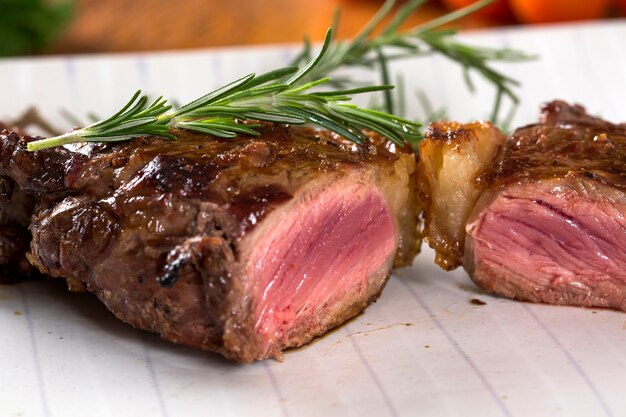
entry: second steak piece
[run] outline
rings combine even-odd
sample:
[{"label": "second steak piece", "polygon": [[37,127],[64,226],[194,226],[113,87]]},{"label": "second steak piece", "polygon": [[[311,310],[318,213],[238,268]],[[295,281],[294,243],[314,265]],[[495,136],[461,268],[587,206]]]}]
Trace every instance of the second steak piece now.
[{"label": "second steak piece", "polygon": [[415,199],[415,154],[389,151],[385,146],[343,144],[329,133],[300,128],[266,127],[259,139],[241,138],[224,140],[179,132],[177,142],[148,137],[123,144],[86,146],[74,151],[59,149],[28,153],[24,146],[31,138],[9,134],[2,138],[5,172],[39,199],[32,227],[33,240],[30,258],[45,274],[67,279],[71,289],[92,291],[120,319],[135,326],[160,333],[164,339],[219,353],[242,362],[281,356],[283,349],[302,345],[357,314],[378,297],[393,268],[410,264],[418,249],[418,210]]},{"label": "second steak piece", "polygon": [[28,228],[34,204],[33,198],[22,192],[10,178],[0,176],[0,283],[12,283],[37,274],[37,270],[28,261],[26,256],[30,243],[30,235]]},{"label": "second steak piece", "polygon": [[[30,234],[28,230],[34,205],[34,199],[19,189],[12,179],[0,175],[0,283],[8,283],[20,281],[25,278],[38,275],[36,269],[28,261],[26,256],[30,243]],[[0,134],[8,134],[8,126],[0,122]]]},{"label": "second steak piece", "polygon": [[[445,265],[453,267],[461,263],[480,287],[503,296],[536,302],[594,307],[607,307],[626,311],[626,126],[613,124],[588,115],[582,107],[556,101],[546,105],[543,109],[540,123],[520,128],[506,140],[488,125],[479,130],[474,125],[453,126],[446,124],[433,125],[426,141],[422,144],[423,180],[428,186],[426,196],[437,203],[427,207],[429,222],[427,235]],[[464,190],[465,199],[450,209],[462,219],[454,226],[438,228],[442,218],[440,207],[457,196],[460,190]],[[452,184],[448,170],[458,170],[465,165],[467,174],[461,187]],[[435,161],[452,161],[446,168]],[[453,190],[442,194],[442,189]]]}]

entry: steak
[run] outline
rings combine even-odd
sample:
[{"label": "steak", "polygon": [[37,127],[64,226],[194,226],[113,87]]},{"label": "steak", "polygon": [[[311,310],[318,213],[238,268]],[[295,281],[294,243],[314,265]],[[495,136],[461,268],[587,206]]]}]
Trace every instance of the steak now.
[{"label": "steak", "polygon": [[281,358],[284,349],[300,346],[359,313],[379,296],[393,268],[410,264],[419,249],[415,153],[396,149],[382,138],[372,138],[375,143],[363,145],[348,144],[328,132],[305,128],[267,125],[259,138],[220,139],[179,131],[176,141],[148,137],[117,144],[101,144],[27,152],[26,143],[35,139],[6,131],[0,138],[0,175],[12,178],[24,191],[36,197],[37,203],[31,227],[32,240],[29,260],[47,275],[66,279],[71,290],[93,292],[118,318],[138,328],[160,333],[167,340],[218,353],[242,363],[270,357]]},{"label": "steak", "polygon": [[[626,124],[617,125],[588,115],[583,107],[556,101],[543,106],[540,123],[520,128],[505,140],[491,125],[459,125],[442,123],[432,125],[421,148],[424,163],[420,177],[426,187],[421,199],[429,204],[426,208],[429,225],[425,234],[438,253],[439,263],[450,269],[462,264],[477,285],[488,291],[507,297],[535,302],[592,307],[605,307],[626,311]],[[441,216],[451,216],[440,212],[447,202],[452,204],[451,211],[459,217],[440,232]],[[469,175],[457,184],[452,182],[454,173],[464,166]],[[458,206],[455,200],[459,195],[468,196]]]}]

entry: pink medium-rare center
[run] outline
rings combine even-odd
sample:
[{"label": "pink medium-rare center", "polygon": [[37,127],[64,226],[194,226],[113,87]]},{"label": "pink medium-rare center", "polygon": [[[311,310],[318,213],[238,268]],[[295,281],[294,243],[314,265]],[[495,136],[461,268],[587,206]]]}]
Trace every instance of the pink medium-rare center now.
[{"label": "pink medium-rare center", "polygon": [[[610,198],[611,190],[600,193],[596,190],[582,189],[578,182],[566,179],[540,181],[530,186],[513,186],[498,195],[467,228],[470,237],[467,241],[474,249],[467,251],[466,268],[473,270],[474,275],[484,287],[516,298],[520,290],[532,284],[533,291],[530,296],[525,290],[526,297],[532,301],[556,304],[573,304],[626,309],[626,220],[623,215],[626,210],[626,204],[618,198]],[[509,281],[497,280],[497,276],[510,276]]]},{"label": "pink medium-rare center", "polygon": [[368,289],[368,280],[382,269],[388,270],[393,260],[397,239],[396,227],[386,202],[378,189],[357,185],[347,188],[329,187],[322,193],[300,200],[294,210],[290,210],[288,216],[277,216],[275,227],[267,231],[256,247],[247,267],[248,277],[254,277],[256,302],[254,308],[256,320],[253,328],[267,344],[285,336],[293,326],[316,328],[319,322],[333,313],[333,307],[355,297],[360,299]]}]

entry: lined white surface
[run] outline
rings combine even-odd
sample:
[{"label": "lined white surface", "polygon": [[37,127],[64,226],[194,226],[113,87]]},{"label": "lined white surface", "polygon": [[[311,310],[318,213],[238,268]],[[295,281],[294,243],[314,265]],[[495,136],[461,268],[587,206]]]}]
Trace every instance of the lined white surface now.
[{"label": "lined white surface", "polygon": [[[432,253],[426,249],[412,268],[403,269],[392,279],[378,302],[356,319],[305,348],[287,353],[284,363],[267,361],[247,366],[234,365],[216,356],[174,345],[119,322],[91,295],[67,294],[62,282],[42,282],[0,287],[0,416],[20,417],[123,416],[364,416],[626,416],[626,315],[618,312],[517,303],[482,294],[461,270],[446,274],[431,263]],[[248,72],[268,70],[288,61],[294,47],[275,47],[259,49],[230,49],[182,53],[52,58],[0,61],[0,118],[12,118],[34,103],[46,116],[65,128],[57,110],[65,108],[80,116],[90,110],[104,116],[120,106],[137,87],[183,101]],[[482,32],[466,36],[467,41],[492,46],[508,45],[540,54],[540,61],[503,67],[510,74],[523,82],[521,107],[515,118],[516,125],[534,121],[539,103],[556,97],[585,104],[590,111],[616,121],[626,119],[626,21],[612,23]],[[471,97],[466,91],[458,68],[438,58],[403,62],[395,71],[405,71],[408,90],[423,89],[436,106],[445,106],[451,118],[462,120],[488,115],[493,92],[478,83],[479,94]],[[412,96],[409,115],[418,113],[417,101]],[[471,298],[483,299],[485,306],[471,305]]]}]

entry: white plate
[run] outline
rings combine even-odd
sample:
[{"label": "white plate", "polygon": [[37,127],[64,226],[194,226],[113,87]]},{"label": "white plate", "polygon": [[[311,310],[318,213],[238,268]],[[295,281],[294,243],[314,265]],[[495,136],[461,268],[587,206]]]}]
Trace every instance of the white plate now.
[{"label": "white plate", "polygon": [[[234,365],[216,356],[160,341],[157,336],[133,329],[117,320],[90,294],[67,294],[62,282],[39,282],[0,287],[0,416],[225,416],[326,416],[330,415],[421,416],[535,416],[544,415],[617,416],[626,414],[626,315],[618,312],[519,303],[482,294],[460,270],[448,274],[432,265],[432,252],[425,250],[412,267],[400,271],[393,277],[379,301],[359,317],[303,349],[288,352],[283,363],[267,361],[247,366]],[[267,70],[288,59],[296,49],[289,47],[234,49],[156,54],[0,60],[0,117],[13,117],[33,103],[58,125],[64,124],[57,111],[63,107],[80,116],[89,110],[105,115],[115,109],[138,87],[184,101],[246,72]],[[540,54],[540,61],[501,67],[523,82],[521,107],[514,121],[518,124],[535,121],[539,103],[556,97],[581,102],[592,112],[616,121],[626,119],[626,22],[480,32],[465,36],[466,40],[483,45],[508,45]],[[431,58],[405,62],[395,68],[406,72],[409,89],[423,88],[435,105],[444,105],[452,118],[463,120],[488,114],[493,92],[480,83],[477,96],[467,95],[458,68]],[[411,97],[410,115],[418,112],[417,100]],[[478,307],[469,302],[475,297],[487,303]]]}]

